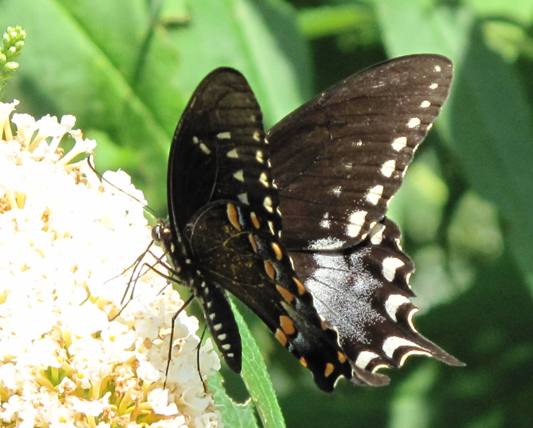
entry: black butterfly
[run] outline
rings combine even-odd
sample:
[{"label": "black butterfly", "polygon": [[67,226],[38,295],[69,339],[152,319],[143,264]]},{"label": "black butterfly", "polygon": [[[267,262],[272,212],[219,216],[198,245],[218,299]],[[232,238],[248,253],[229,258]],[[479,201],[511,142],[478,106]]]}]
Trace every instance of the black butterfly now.
[{"label": "black butterfly", "polygon": [[414,153],[431,126],[447,96],[453,74],[450,60],[436,55],[413,55],[388,61],[347,78],[287,116],[264,136],[261,110],[243,75],[228,67],[215,70],[200,83],[183,114],[173,139],[168,165],[168,205],[170,222],[156,229],[156,236],[163,242],[181,281],[189,285],[202,305],[210,331],[228,366],[238,373],[241,368],[241,340],[225,292],[229,291],[252,309],[272,330],[277,340],[312,371],[316,384],[329,392],[341,375],[359,384],[380,385],[388,383],[388,377],[376,371],[382,367],[399,367],[410,354],[425,354],[454,366],[462,363],[416,332],[411,320],[416,309],[409,299],[414,296],[407,282],[415,266],[400,248],[400,231],[385,215],[388,203],[400,184]]}]

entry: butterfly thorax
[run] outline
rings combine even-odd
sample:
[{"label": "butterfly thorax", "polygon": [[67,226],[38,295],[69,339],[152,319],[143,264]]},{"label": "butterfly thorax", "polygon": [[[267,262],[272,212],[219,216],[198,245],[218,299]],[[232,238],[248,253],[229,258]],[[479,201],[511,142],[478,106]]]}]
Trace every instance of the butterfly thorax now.
[{"label": "butterfly thorax", "polygon": [[192,264],[192,261],[185,246],[182,242],[180,237],[174,237],[169,223],[165,221],[159,221],[152,229],[152,238],[155,243],[158,243],[163,246],[166,254],[170,260],[172,269],[171,274],[181,283],[190,287],[192,287],[197,274]]}]

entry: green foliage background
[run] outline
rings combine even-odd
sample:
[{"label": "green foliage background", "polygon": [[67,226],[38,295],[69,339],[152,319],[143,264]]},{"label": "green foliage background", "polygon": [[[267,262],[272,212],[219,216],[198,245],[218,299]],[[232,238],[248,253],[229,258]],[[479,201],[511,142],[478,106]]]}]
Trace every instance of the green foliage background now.
[{"label": "green foliage background", "polygon": [[[455,77],[451,97],[429,138],[422,147],[393,206],[391,215],[403,228],[405,247],[418,264],[413,283],[422,312],[417,321],[421,331],[468,364],[463,370],[420,359],[393,373],[391,386],[379,389],[357,388],[342,382],[331,396],[316,390],[309,373],[273,342],[263,326],[247,314],[270,371],[288,427],[324,427],[530,427],[533,423],[533,110],[533,0],[364,0],[166,0],[0,0],[0,29],[19,24],[29,33],[15,80],[9,82],[5,99],[17,97],[22,103],[18,110],[35,114],[76,114],[79,127],[99,142],[96,162],[99,169],[121,168],[133,175],[153,206],[164,215],[166,157],[173,129],[194,87],[209,70],[222,65],[236,67],[246,75],[258,96],[268,127],[318,91],[353,72],[390,57],[419,52],[442,53],[455,63]],[[228,374],[226,383],[234,396],[245,396],[240,380]]]}]

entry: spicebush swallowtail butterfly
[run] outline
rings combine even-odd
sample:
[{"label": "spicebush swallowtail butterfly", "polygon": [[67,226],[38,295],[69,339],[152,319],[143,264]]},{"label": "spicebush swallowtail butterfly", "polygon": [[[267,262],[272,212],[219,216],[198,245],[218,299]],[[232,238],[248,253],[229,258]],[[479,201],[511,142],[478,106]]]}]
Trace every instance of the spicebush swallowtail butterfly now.
[{"label": "spicebush swallowtail butterfly", "polygon": [[241,372],[241,343],[238,329],[225,293],[230,292],[254,311],[271,329],[276,339],[312,372],[317,386],[330,392],[341,375],[357,384],[380,385],[388,383],[388,377],[376,371],[382,367],[400,367],[410,354],[428,355],[450,365],[463,364],[417,332],[411,320],[416,308],[410,300],[414,295],[407,282],[415,266],[400,247],[400,233],[396,225],[385,216],[388,203],[397,190],[414,153],[431,126],[447,96],[453,74],[450,60],[436,55],[414,55],[394,59],[351,76],[297,109],[265,134],[261,110],[245,78],[236,70],[221,67],[210,73],[198,86],[183,114],[173,138],[168,165],[168,196],[169,224],[159,224],[153,233],[164,245],[180,280],[191,287],[202,307],[212,336],[230,369]]}]

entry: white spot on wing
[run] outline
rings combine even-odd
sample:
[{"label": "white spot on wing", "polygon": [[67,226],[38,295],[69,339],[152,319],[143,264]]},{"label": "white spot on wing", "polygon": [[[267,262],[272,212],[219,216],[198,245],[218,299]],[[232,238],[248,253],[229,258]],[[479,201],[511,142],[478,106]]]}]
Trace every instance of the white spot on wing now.
[{"label": "white spot on wing", "polygon": [[228,158],[237,159],[239,156],[238,152],[236,148],[232,149],[233,150],[228,151],[226,155]]},{"label": "white spot on wing", "polygon": [[226,351],[230,349],[231,349],[231,344],[224,344],[220,346],[222,347],[221,348]]},{"label": "white spot on wing", "polygon": [[336,186],[331,189],[331,193],[336,196],[339,197],[341,195],[342,191],[342,186],[338,185],[340,186]]},{"label": "white spot on wing", "polygon": [[238,199],[244,204],[249,205],[249,202],[247,193],[242,193],[238,195]]},{"label": "white spot on wing", "polygon": [[418,332],[415,327],[413,321],[413,317],[416,312],[418,312],[418,308],[415,307],[408,313],[407,318],[407,322],[409,326],[414,332]]},{"label": "white spot on wing", "polygon": [[266,196],[263,201],[263,205],[266,210],[270,213],[273,213],[272,200],[270,197],[271,196]]},{"label": "white spot on wing", "polygon": [[222,329],[222,323],[218,323],[218,324],[213,325],[213,329],[216,331],[218,331]]},{"label": "white spot on wing", "polygon": [[233,174],[233,177],[237,180],[241,182],[245,181],[244,180],[244,172],[241,168],[241,170],[239,170]]},{"label": "white spot on wing", "polygon": [[405,280],[408,286],[410,287],[410,283],[409,283],[412,273],[413,272],[407,272],[405,276]]},{"label": "white spot on wing", "polygon": [[392,145],[392,147],[395,151],[399,151],[403,149],[407,144],[407,138],[404,136],[400,137],[398,137],[394,139],[391,145]]},{"label": "white spot on wing", "polygon": [[373,245],[380,245],[383,239],[383,232],[385,228],[384,224],[379,223],[373,228],[372,229],[370,233],[370,240]]},{"label": "white spot on wing", "polygon": [[198,144],[200,140],[195,136],[193,136],[192,139],[193,144]]},{"label": "white spot on wing", "polygon": [[227,131],[225,132],[221,132],[216,135],[217,138],[221,140],[224,139],[231,139],[231,133]]},{"label": "white spot on wing", "polygon": [[329,212],[325,212],[323,215],[322,219],[319,224],[323,229],[329,229],[331,225],[331,221],[329,219]]},{"label": "white spot on wing", "polygon": [[262,151],[261,150],[257,150],[255,156],[256,161],[260,163],[264,163],[264,156]]},{"label": "white spot on wing", "polygon": [[216,337],[220,340],[219,341],[223,342],[227,337],[227,334],[225,333],[223,333],[219,335]]},{"label": "white spot on wing", "polygon": [[429,89],[433,90],[437,89],[439,85],[437,84],[439,83],[434,83],[436,82],[432,83],[429,85]]},{"label": "white spot on wing", "polygon": [[420,349],[419,345],[409,340],[397,336],[387,337],[384,342],[382,347],[384,352],[388,357],[392,359],[395,351],[400,347],[408,346],[413,347]]},{"label": "white spot on wing", "polygon": [[207,145],[202,142],[199,146],[201,151],[207,155],[211,154],[211,151]]},{"label": "white spot on wing", "polygon": [[348,255],[324,251],[309,256],[313,271],[312,275],[305,281],[305,286],[312,294],[314,298],[314,304],[320,317],[331,324],[335,325],[340,337],[355,341],[363,345],[371,345],[372,341],[369,327],[386,321],[386,317],[380,314],[373,306],[373,299],[377,290],[382,287],[382,282],[369,272],[365,265],[365,261],[369,254],[371,248],[366,247]]},{"label": "white spot on wing", "polygon": [[341,247],[346,242],[333,237],[326,237],[328,238],[323,238],[312,241],[309,242],[307,248],[313,250],[324,250],[337,249]]},{"label": "white spot on wing", "polygon": [[259,180],[260,182],[263,186],[268,188],[269,186],[268,177],[266,173],[264,172],[262,172],[259,177]]},{"label": "white spot on wing", "polygon": [[407,123],[407,127],[411,129],[415,128],[419,126],[421,122],[419,118],[415,117],[412,118],[411,117]]},{"label": "white spot on wing", "polygon": [[427,108],[431,106],[431,102],[428,100],[424,100],[420,103],[420,107],[423,108]]},{"label": "white spot on wing", "polygon": [[258,142],[260,141],[260,133],[257,131],[255,131],[252,136],[253,139]]},{"label": "white spot on wing", "polygon": [[402,355],[402,356],[399,362],[399,365],[401,368],[407,359],[407,358],[413,355],[419,355],[431,357],[431,353],[427,351],[420,349],[416,350],[411,350]]},{"label": "white spot on wing", "polygon": [[362,226],[364,225],[365,219],[367,215],[367,211],[356,211],[351,213],[348,219],[349,223],[346,229],[347,236],[352,237],[356,237],[360,234]]},{"label": "white spot on wing", "polygon": [[355,364],[358,368],[365,369],[372,360],[379,357],[379,355],[373,352],[369,351],[361,351],[358,355],[356,359]]},{"label": "white spot on wing", "polygon": [[403,261],[395,257],[387,257],[383,259],[382,266],[382,273],[386,280],[393,281],[395,277],[397,269],[404,265]]},{"label": "white spot on wing", "polygon": [[377,205],[382,196],[383,190],[383,185],[377,185],[369,189],[369,190],[366,196],[367,203],[368,202],[373,205]]},{"label": "white spot on wing", "polygon": [[402,295],[398,294],[391,294],[387,299],[385,303],[385,309],[390,318],[396,322],[397,318],[396,314],[400,306],[407,303],[410,303],[410,300],[406,297]]},{"label": "white spot on wing", "polygon": [[380,171],[383,176],[387,177],[391,177],[396,167],[396,160],[392,159],[391,160],[385,161],[381,167]]},{"label": "white spot on wing", "polygon": [[441,66],[439,65],[435,65],[434,68],[435,72],[441,72],[442,70]]}]

